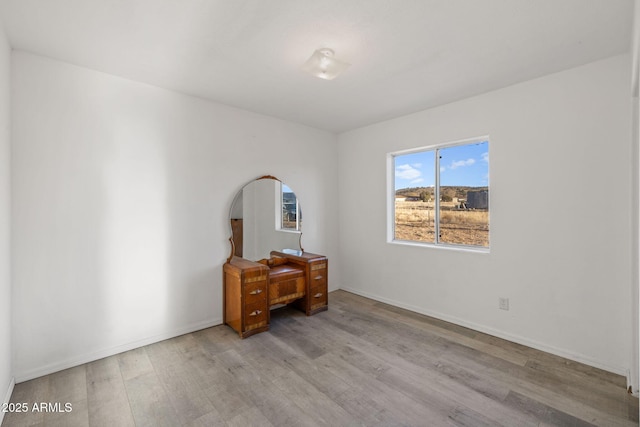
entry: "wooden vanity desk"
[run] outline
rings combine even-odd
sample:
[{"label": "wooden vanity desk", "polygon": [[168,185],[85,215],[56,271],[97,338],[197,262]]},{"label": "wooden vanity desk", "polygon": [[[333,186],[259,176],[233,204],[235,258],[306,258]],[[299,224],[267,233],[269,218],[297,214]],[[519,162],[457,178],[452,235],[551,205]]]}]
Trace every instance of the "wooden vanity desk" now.
[{"label": "wooden vanity desk", "polygon": [[272,251],[269,259],[254,262],[235,256],[224,264],[224,323],[230,326],[243,338],[268,330],[270,321],[269,308],[275,305],[288,304],[301,310],[309,316],[328,309],[327,284],[328,261],[325,256],[304,252],[289,253]]},{"label": "wooden vanity desk", "polygon": [[306,286],[306,296],[293,304],[304,312],[309,316],[328,309],[327,285],[328,273],[328,261],[327,257],[307,252],[301,252],[296,254],[292,254],[276,251],[272,251],[270,256],[286,258],[291,265],[296,265],[304,270],[304,275]]}]

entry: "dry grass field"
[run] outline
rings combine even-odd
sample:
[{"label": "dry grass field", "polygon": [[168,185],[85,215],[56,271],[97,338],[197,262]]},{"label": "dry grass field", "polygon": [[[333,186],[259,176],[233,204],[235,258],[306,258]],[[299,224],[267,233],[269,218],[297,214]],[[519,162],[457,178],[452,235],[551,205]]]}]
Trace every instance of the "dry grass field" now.
[{"label": "dry grass field", "polygon": [[[489,247],[489,212],[482,210],[454,210],[454,203],[441,203],[441,221],[440,228],[441,236],[440,241],[446,243],[481,246]],[[395,239],[423,242],[434,242],[434,206],[433,202],[402,201],[404,202],[396,202],[395,217]]]}]

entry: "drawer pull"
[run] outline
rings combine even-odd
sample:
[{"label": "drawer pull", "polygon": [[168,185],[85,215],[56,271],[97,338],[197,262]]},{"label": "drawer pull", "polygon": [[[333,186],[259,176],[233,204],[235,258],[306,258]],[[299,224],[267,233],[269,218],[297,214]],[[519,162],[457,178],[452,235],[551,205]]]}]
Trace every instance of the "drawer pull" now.
[{"label": "drawer pull", "polygon": [[260,310],[257,310],[253,311],[253,312],[248,315],[250,316],[256,316],[262,313],[262,311]]},{"label": "drawer pull", "polygon": [[251,290],[250,295],[257,295],[263,292],[262,289],[257,289],[252,291]]},{"label": "drawer pull", "polygon": [[323,278],[323,276],[321,275],[319,275],[315,277],[314,280],[319,280]]},{"label": "drawer pull", "polygon": [[319,298],[323,296],[323,293],[318,293],[314,295],[314,298]]}]

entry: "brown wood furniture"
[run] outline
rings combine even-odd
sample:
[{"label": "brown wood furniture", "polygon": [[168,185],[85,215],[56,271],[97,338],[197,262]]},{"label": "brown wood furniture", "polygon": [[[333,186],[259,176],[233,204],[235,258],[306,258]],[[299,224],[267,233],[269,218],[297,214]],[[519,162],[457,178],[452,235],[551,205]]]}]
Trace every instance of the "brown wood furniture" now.
[{"label": "brown wood furniture", "polygon": [[243,251],[243,219],[232,219],[230,220],[233,239],[233,245],[234,253],[233,255],[237,256],[242,257]]},{"label": "brown wood furniture", "polygon": [[309,316],[328,309],[327,286],[328,261],[325,256],[304,252],[294,254],[272,251],[270,259],[254,262],[234,256],[224,264],[224,323],[230,326],[243,338],[269,330],[270,314],[270,307],[280,304],[289,304],[303,311]]}]

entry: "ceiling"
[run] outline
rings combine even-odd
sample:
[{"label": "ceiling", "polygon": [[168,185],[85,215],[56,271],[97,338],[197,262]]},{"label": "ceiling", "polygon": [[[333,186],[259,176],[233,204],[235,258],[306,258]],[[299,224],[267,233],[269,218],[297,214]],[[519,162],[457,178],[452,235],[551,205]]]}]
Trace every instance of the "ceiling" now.
[{"label": "ceiling", "polygon": [[[633,0],[211,0],[0,0],[0,13],[13,48],[39,54],[89,68],[189,94],[236,107],[335,132],[341,132],[443,104],[631,50]],[[299,70],[314,50],[323,47],[333,48],[337,58],[353,65],[334,81],[320,80]]]}]

